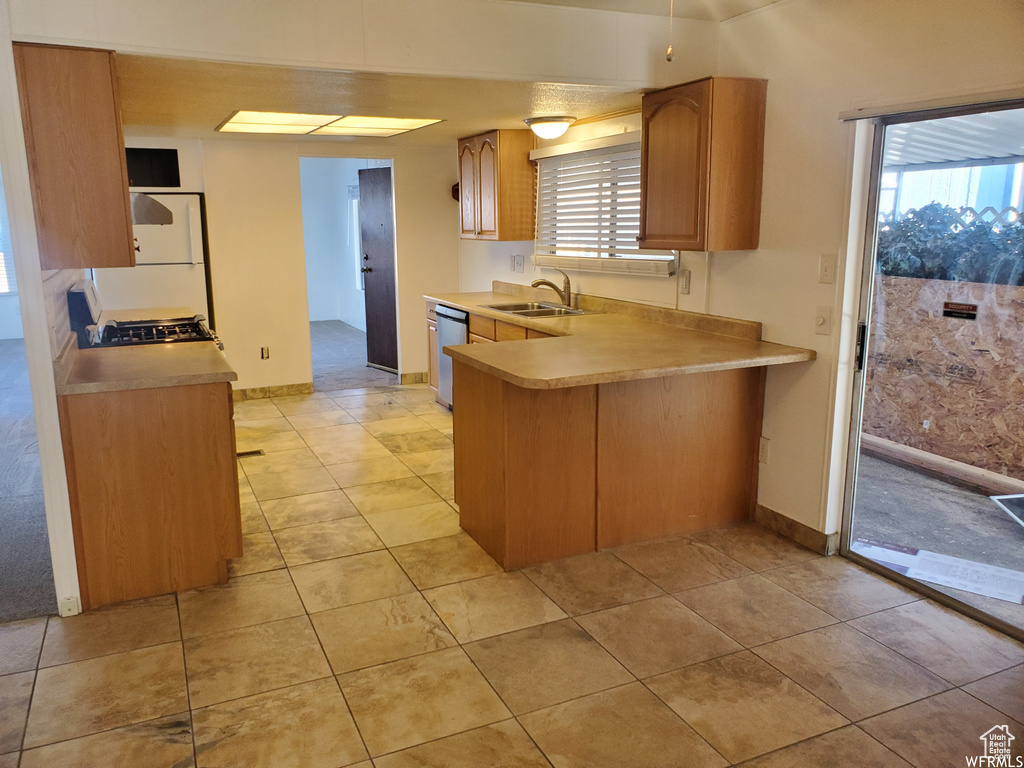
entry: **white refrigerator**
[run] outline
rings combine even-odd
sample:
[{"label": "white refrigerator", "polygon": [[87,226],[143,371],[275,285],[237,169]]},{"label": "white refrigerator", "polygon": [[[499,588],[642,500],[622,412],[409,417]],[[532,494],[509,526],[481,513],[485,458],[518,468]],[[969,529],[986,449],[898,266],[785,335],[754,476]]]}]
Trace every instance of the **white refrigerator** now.
[{"label": "white refrigerator", "polygon": [[172,212],[173,220],[170,224],[133,224],[136,249],[136,267],[93,269],[93,278],[104,310],[132,310],[156,308],[187,308],[189,315],[202,314],[212,328],[213,321],[208,300],[207,268],[204,245],[201,197],[197,194],[149,194]]}]

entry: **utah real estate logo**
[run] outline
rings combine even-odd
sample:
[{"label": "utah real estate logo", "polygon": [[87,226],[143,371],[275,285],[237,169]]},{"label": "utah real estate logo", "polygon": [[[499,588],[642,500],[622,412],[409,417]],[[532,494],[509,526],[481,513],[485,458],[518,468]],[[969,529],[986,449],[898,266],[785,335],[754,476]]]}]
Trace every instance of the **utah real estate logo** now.
[{"label": "utah real estate logo", "polygon": [[1024,756],[1013,757],[1012,743],[1015,739],[1007,725],[998,725],[990,729],[979,737],[984,746],[984,754],[979,756],[967,756],[966,760],[968,768],[1024,768]]}]

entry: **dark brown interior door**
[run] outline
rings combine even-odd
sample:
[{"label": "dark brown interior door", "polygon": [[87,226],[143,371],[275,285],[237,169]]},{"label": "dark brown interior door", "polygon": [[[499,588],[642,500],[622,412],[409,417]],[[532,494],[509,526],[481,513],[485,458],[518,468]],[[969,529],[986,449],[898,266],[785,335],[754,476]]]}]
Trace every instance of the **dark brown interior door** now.
[{"label": "dark brown interior door", "polygon": [[359,169],[359,212],[361,239],[363,254],[362,268],[364,273],[367,358],[368,365],[398,373],[398,355],[396,313],[394,226],[391,168]]}]

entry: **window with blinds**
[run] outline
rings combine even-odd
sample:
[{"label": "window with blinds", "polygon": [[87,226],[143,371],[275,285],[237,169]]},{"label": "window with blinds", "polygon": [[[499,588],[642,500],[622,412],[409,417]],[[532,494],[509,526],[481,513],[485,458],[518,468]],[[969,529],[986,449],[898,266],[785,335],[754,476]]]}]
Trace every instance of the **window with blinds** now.
[{"label": "window with blinds", "polygon": [[538,159],[537,223],[534,260],[540,265],[557,265],[570,268],[661,274],[671,274],[675,256],[670,251],[640,250],[637,246],[640,212],[640,144],[627,144]]}]

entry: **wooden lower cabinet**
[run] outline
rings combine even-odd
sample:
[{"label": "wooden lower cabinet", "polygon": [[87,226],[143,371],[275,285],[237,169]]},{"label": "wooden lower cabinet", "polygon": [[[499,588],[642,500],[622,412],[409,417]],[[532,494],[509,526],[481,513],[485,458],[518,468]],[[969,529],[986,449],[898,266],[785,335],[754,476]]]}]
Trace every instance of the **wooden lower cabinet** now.
[{"label": "wooden lower cabinet", "polygon": [[454,370],[455,490],[462,527],[506,570],[625,544],[720,526],[752,518],[756,502],[759,441],[766,368],[751,368],[548,390],[523,389],[455,360]]},{"label": "wooden lower cabinet", "polygon": [[227,580],[227,560],[242,555],[241,528],[231,386],[227,382],[59,396],[58,401],[83,609],[217,583]]}]

